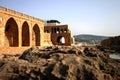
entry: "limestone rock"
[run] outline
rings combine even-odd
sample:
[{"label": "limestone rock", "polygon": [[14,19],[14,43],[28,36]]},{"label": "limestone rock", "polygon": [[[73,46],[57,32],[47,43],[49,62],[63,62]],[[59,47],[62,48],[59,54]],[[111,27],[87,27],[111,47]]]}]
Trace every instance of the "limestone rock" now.
[{"label": "limestone rock", "polygon": [[[0,75],[4,75],[3,76],[7,75],[7,78],[11,80],[24,80],[22,79],[29,80],[119,80],[120,78],[120,60],[115,60],[111,59],[107,56],[105,52],[99,50],[98,48],[94,47],[79,47],[71,46],[73,47],[59,46],[52,46],[50,47],[45,47],[41,48],[35,47],[29,49],[25,51],[24,52],[18,59],[19,60],[13,60],[9,59],[9,62],[7,57],[0,61]],[[82,49],[84,50],[81,50]]]}]

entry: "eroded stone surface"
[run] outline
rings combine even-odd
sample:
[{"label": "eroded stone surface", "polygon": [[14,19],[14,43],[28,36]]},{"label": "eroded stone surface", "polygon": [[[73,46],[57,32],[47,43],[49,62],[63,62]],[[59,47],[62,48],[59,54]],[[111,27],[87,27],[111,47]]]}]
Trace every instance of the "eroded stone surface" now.
[{"label": "eroded stone surface", "polygon": [[27,80],[31,79],[34,80],[119,80],[120,78],[120,70],[119,72],[120,66],[120,60],[114,60],[109,58],[108,54],[102,51],[101,51],[95,47],[74,47],[56,46],[52,46],[50,47],[46,47],[42,48],[34,47],[27,50],[21,55],[11,55],[13,56],[7,55],[2,57],[0,61],[0,78],[4,78],[18,80],[26,79]]}]

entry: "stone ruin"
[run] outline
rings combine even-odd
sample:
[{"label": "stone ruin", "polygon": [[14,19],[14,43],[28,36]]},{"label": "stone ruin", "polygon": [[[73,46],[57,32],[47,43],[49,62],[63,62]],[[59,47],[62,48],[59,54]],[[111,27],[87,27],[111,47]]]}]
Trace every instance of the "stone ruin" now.
[{"label": "stone ruin", "polygon": [[7,8],[1,7],[0,8],[0,53],[20,53],[24,51],[24,50],[29,48],[33,46],[43,46],[60,45],[71,46],[72,42],[73,44],[73,38],[70,29],[68,25],[57,25],[57,23],[61,23],[59,21],[55,20],[51,20],[47,21],[47,23],[45,26],[45,21],[41,19],[30,16],[13,10]]}]

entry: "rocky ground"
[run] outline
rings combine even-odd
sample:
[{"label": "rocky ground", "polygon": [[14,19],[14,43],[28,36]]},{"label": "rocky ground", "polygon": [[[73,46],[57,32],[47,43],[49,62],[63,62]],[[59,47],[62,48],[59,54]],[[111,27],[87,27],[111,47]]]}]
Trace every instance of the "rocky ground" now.
[{"label": "rocky ground", "polygon": [[114,50],[120,53],[120,36],[114,36],[116,37],[111,37],[101,41],[101,43],[102,47],[112,49],[110,50]]},{"label": "rocky ground", "polygon": [[0,56],[0,80],[120,80],[120,60],[117,60],[109,58],[109,53],[113,52],[109,50],[105,50],[99,47],[79,47],[71,46],[73,47],[59,46],[52,46],[50,47],[42,47],[44,48],[33,47],[25,51],[24,52],[22,55],[7,55],[5,54]]}]

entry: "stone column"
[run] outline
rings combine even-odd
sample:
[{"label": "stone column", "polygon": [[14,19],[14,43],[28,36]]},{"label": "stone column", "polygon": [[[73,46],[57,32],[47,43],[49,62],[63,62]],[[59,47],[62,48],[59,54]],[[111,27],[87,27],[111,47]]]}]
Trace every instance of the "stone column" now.
[{"label": "stone column", "polygon": [[18,30],[19,36],[18,34],[19,40],[19,47],[22,47],[22,23],[20,22],[18,22]]},{"label": "stone column", "polygon": [[4,25],[3,22],[4,24],[3,17],[1,15],[3,14],[0,13],[0,47],[3,47],[4,45]]},{"label": "stone column", "polygon": [[32,24],[29,25],[29,29],[30,41],[30,47],[34,46],[32,44]]},{"label": "stone column", "polygon": [[4,47],[4,43],[5,41],[4,42],[5,39],[4,34],[5,36],[4,31],[4,27],[1,27],[0,25],[0,47]]},{"label": "stone column", "polygon": [[40,46],[44,46],[44,25],[42,24],[41,23],[39,29],[40,27]]}]

